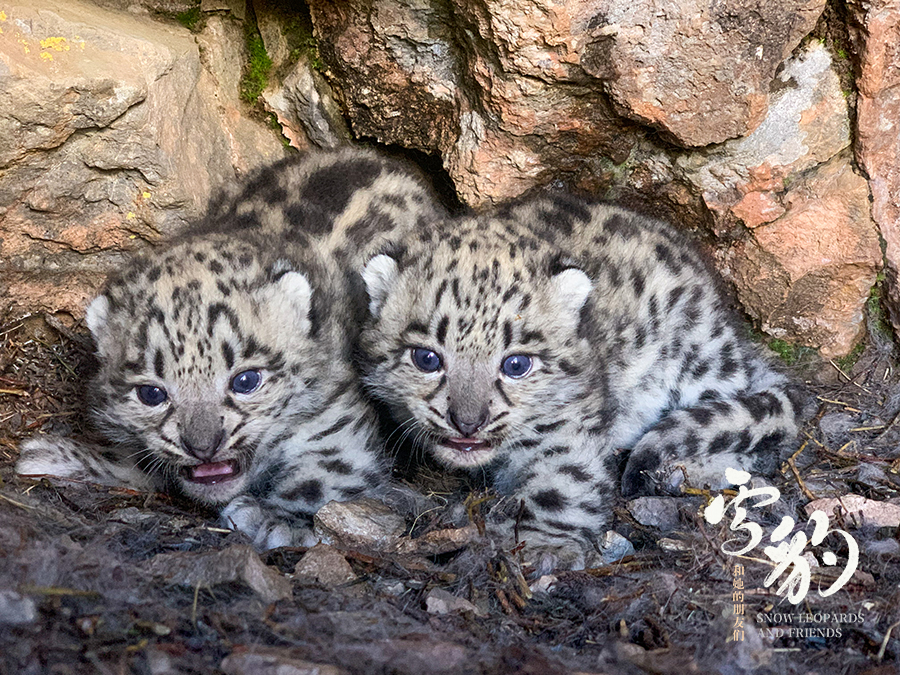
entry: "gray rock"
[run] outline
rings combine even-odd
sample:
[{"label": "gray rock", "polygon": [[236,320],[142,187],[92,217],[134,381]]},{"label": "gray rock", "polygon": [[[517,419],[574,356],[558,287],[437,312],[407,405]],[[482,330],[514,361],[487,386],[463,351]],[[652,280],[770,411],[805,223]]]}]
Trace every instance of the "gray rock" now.
[{"label": "gray rock", "polygon": [[900,217],[900,204],[896,196],[900,191],[900,130],[896,122],[900,117],[900,99],[897,95],[898,75],[900,71],[900,50],[895,49],[900,39],[900,6],[893,0],[848,0],[849,31],[853,46],[857,93],[857,134],[855,146],[857,160],[870,179],[873,217],[878,224],[885,243],[886,276],[885,299],[889,317],[896,333],[900,330]]},{"label": "gray rock", "polygon": [[[212,192],[246,171],[284,155],[279,138],[256,123],[228,122],[240,112],[221,103],[234,99],[234,83],[222,74],[223,70],[241,71],[237,61],[217,58],[212,38],[203,63],[194,35],[176,24],[158,22],[149,17],[74,0],[38,0],[5,5],[4,39],[0,44],[0,201],[6,210],[0,217],[0,315],[66,311],[77,317],[108,271],[119,263],[123,254],[177,232],[202,212]],[[221,36],[242,54],[243,34],[238,30]],[[210,26],[222,26],[230,18],[211,17]]]},{"label": "gray rock", "polygon": [[294,569],[294,579],[299,582],[317,584],[330,588],[342,586],[354,581],[357,577],[349,563],[343,555],[330,546],[321,543],[309,549],[297,563]]},{"label": "gray rock", "polygon": [[471,602],[463,598],[458,597],[442,589],[436,588],[430,591],[426,597],[425,602],[426,609],[429,613],[441,615],[455,613],[463,613],[470,612],[477,616],[485,616],[484,612]]},{"label": "gray rock", "polygon": [[334,148],[349,141],[349,134],[327,84],[312,68],[307,58],[301,56],[281,82],[267,88],[261,95],[267,110],[276,115],[285,136],[293,147],[300,149],[307,147],[310,141],[320,148]]},{"label": "gray rock", "polygon": [[210,586],[224,583],[241,582],[253,590],[264,602],[271,603],[292,596],[292,583],[275,570],[263,564],[255,551],[248,546],[234,545],[222,550],[202,553],[168,553],[158,554],[144,564],[146,571],[152,575],[162,577],[170,583],[194,588],[199,585]]},{"label": "gray rock", "polygon": [[684,0],[666,3],[664,10],[656,0],[595,3],[585,31],[589,38],[582,55],[584,70],[603,80],[615,103],[628,117],[660,129],[670,139],[685,146],[704,146],[743,136],[754,130],[766,116],[769,85],[778,67],[816,23],[825,6],[824,0]]},{"label": "gray rock", "polygon": [[349,502],[329,502],[319,509],[314,518],[314,527],[316,535],[325,543],[348,549],[362,548],[385,551],[393,548],[407,529],[405,519],[380,502],[373,499],[360,499]]},{"label": "gray rock", "polygon": [[614,531],[611,530],[606,532],[600,545],[602,561],[606,564],[610,564],[634,553],[634,546],[628,539]]},{"label": "gray rock", "polygon": [[636,521],[643,525],[656,528],[664,532],[669,532],[679,526],[679,514],[677,500],[669,497],[641,497],[627,502],[626,507]]},{"label": "gray rock", "polygon": [[269,648],[256,646],[252,651],[230,655],[221,662],[220,669],[227,675],[346,675],[346,671],[336,666],[308,661],[283,648]]},{"label": "gray rock", "polygon": [[37,609],[34,601],[30,598],[11,590],[0,590],[0,625],[20,625],[34,623],[37,618]]},{"label": "gray rock", "polygon": [[226,11],[230,12],[238,19],[243,21],[246,16],[246,0],[201,0],[200,10],[204,12]]}]

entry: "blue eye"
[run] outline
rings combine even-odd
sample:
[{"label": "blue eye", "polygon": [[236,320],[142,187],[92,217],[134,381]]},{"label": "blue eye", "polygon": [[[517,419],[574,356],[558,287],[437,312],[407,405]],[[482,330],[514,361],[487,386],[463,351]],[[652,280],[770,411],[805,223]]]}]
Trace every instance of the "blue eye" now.
[{"label": "blue eye", "polygon": [[231,382],[231,389],[234,393],[241,394],[249,394],[256,390],[260,385],[262,377],[260,372],[256,370],[247,370],[236,375]]},{"label": "blue eye", "polygon": [[501,371],[510,378],[520,378],[529,373],[532,368],[533,363],[532,358],[526,355],[511,355],[504,360],[501,367]]},{"label": "blue eye", "polygon": [[413,348],[411,353],[413,362],[416,367],[425,372],[434,372],[438,370],[442,367],[442,362],[441,358],[436,352],[423,348]]},{"label": "blue eye", "polygon": [[165,389],[151,385],[142,385],[137,387],[137,396],[142,403],[148,406],[157,406],[166,401],[168,397]]}]

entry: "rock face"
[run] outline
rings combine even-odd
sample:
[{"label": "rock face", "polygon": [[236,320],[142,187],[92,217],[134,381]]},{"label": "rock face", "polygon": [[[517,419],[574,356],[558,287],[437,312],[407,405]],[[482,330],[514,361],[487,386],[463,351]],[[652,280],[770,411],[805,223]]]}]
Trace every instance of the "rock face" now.
[{"label": "rock face", "polygon": [[297,7],[286,0],[257,0],[254,6],[258,28],[273,69],[280,77],[272,78],[261,96],[266,109],[275,116],[291,146],[299,150],[305,150],[311,145],[323,148],[334,148],[351,140],[340,110],[326,81],[312,66],[309,45],[311,27],[307,18],[297,15]]},{"label": "rock face", "polygon": [[685,146],[703,146],[748,134],[764,119],[767,109],[768,87],[779,65],[814,26],[825,5],[824,0],[692,0],[663,4],[651,0],[593,3],[598,11],[586,26],[592,39],[583,49],[585,70],[603,80],[616,105],[628,117],[661,130],[669,140]]},{"label": "rock face", "polygon": [[686,179],[698,188],[714,218],[713,229],[724,238],[736,237],[739,241],[722,251],[723,271],[735,284],[740,301],[762,329],[771,335],[819,348],[828,357],[849,353],[863,330],[863,306],[880,267],[881,257],[876,227],[870,218],[867,181],[853,172],[850,155],[843,151],[850,146],[850,124],[847,107],[830,56],[824,47],[815,43],[784,62],[765,119],[747,136],[724,143],[707,152],[680,156],[678,164]]},{"label": "rock face", "polygon": [[[333,147],[360,138],[438,156],[462,202],[483,209],[545,186],[568,187],[600,197],[617,199],[710,235],[714,259],[759,327],[772,335],[818,348],[828,357],[847,353],[862,333],[864,304],[881,263],[877,228],[885,240],[893,324],[900,330],[900,208],[891,196],[900,193],[900,94],[900,9],[887,0],[848,0],[849,27],[859,76],[855,126],[829,48],[808,36],[822,16],[825,0],[312,0],[306,17],[288,0],[203,0],[208,13],[198,34],[157,18],[159,0],[139,0],[125,12],[109,0],[91,6],[84,0],[22,0],[0,12],[0,316],[64,310],[76,315],[111,266],[129,251],[173,234],[200,211],[216,187],[285,153],[280,139],[240,99],[247,22],[255,21],[274,67],[261,99],[293,148]],[[850,147],[869,180],[855,173]]]},{"label": "rock face", "polygon": [[867,173],[872,194],[872,212],[886,245],[887,304],[890,318],[896,332],[900,334],[900,244],[900,202],[897,197],[900,193],[900,129],[897,122],[900,118],[900,6],[890,0],[877,0],[870,2],[852,0],[848,2],[851,18],[851,34],[856,48],[858,79],[856,155],[859,163]]},{"label": "rock face", "polygon": [[561,3],[548,0],[460,0],[450,4],[417,0],[398,3],[387,0],[355,0],[351,3],[315,0],[309,4],[324,59],[332,71],[356,134],[441,154],[463,200],[474,205],[502,201],[579,168],[590,155],[600,154],[616,165],[626,161],[642,133],[621,120],[612,107],[634,121],[654,127],[682,146],[702,146],[749,133],[766,115],[769,83],[777,67],[814,25],[824,6],[824,0],[710,1],[655,2],[614,0]]},{"label": "rock face", "polygon": [[444,27],[450,24],[448,14],[436,4],[417,0],[335,0],[310,3],[310,10],[317,34],[322,37],[319,44],[320,53],[330,69],[330,79],[336,84],[355,135],[426,151],[445,150],[451,146],[458,129],[458,77],[450,36]]},{"label": "rock face", "polygon": [[[63,310],[78,314],[120,254],[173,233],[201,211],[212,192],[239,173],[282,155],[279,140],[237,112],[227,79],[228,55],[207,53],[210,63],[205,69],[195,37],[179,26],[73,1],[38,0],[5,5],[0,16],[0,257],[0,314]],[[211,23],[210,47],[218,43],[215,31],[227,29],[225,24]]]},{"label": "rock face", "polygon": [[869,217],[869,194],[865,179],[853,172],[848,155],[841,154],[800,179],[783,195],[784,215],[758,227],[727,252],[740,301],[769,334],[819,348],[824,357],[833,357],[849,353],[864,329],[863,306],[880,267],[881,257],[877,233]]}]

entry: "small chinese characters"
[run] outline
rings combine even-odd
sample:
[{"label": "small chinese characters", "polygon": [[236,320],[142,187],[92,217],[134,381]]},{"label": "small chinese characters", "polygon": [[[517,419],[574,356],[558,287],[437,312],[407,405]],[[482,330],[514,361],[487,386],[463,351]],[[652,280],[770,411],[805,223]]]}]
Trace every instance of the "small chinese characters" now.
[{"label": "small chinese characters", "polygon": [[733,631],[733,641],[744,641],[744,622],[745,616],[744,593],[744,568],[742,564],[736,563],[733,569],[733,595],[732,593],[734,623],[732,627]]}]

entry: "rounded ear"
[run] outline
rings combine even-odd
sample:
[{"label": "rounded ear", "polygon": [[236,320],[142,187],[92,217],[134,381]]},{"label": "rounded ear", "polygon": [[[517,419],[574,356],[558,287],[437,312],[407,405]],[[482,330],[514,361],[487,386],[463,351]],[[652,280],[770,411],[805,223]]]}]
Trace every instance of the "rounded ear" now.
[{"label": "rounded ear", "polygon": [[593,288],[593,284],[585,272],[576,268],[568,268],[552,277],[553,291],[560,306],[574,313],[578,312],[584,304]]},{"label": "rounded ear", "polygon": [[394,286],[399,273],[396,261],[387,254],[376,255],[365,267],[362,274],[369,298],[369,310],[374,317],[378,316],[383,306],[387,296]]},{"label": "rounded ear", "polygon": [[98,354],[102,357],[108,356],[109,350],[109,342],[110,338],[108,326],[109,322],[109,301],[106,295],[100,295],[93,300],[87,307],[85,315],[85,321],[92,335],[97,346]]},{"label": "rounded ear", "polygon": [[298,271],[280,272],[272,282],[258,291],[259,304],[264,306],[276,316],[281,317],[289,325],[293,322],[299,320],[302,324],[302,329],[304,333],[308,331],[313,290],[306,276]]}]

